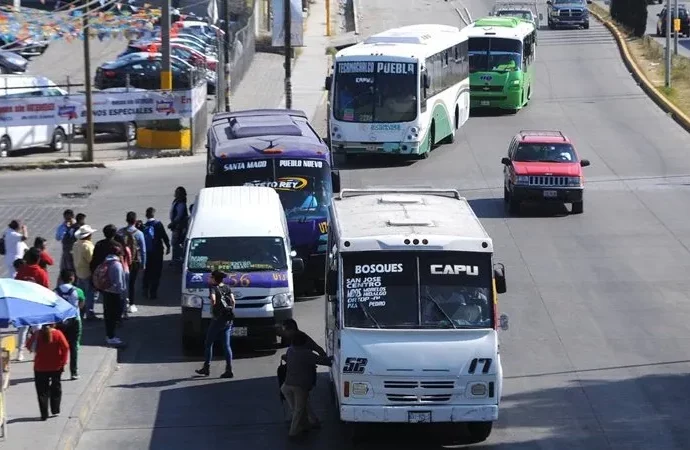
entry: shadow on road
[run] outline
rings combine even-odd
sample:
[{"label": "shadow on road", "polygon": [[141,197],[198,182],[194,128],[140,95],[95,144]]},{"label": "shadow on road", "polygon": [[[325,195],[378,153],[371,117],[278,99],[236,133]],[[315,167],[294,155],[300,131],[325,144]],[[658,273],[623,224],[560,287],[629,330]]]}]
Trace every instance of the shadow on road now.
[{"label": "shadow on road", "polygon": [[506,218],[510,217],[521,218],[537,218],[560,217],[565,217],[570,215],[569,211],[565,205],[561,203],[525,203],[521,204],[519,213],[512,215],[508,213],[507,206],[502,198],[487,198],[469,199],[468,202],[479,219],[486,218]]}]

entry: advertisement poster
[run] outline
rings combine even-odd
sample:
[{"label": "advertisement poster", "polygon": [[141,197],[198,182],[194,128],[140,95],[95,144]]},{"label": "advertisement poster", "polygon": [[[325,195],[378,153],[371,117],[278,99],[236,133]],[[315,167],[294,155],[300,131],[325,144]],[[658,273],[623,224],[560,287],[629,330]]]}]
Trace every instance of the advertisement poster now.
[{"label": "advertisement poster", "polygon": [[303,21],[302,0],[272,0],[271,6],[273,15],[272,32],[272,46],[277,47],[284,47],[285,32],[284,21],[285,1],[290,1],[291,19],[291,45],[294,47],[300,47],[304,46],[303,39]]}]

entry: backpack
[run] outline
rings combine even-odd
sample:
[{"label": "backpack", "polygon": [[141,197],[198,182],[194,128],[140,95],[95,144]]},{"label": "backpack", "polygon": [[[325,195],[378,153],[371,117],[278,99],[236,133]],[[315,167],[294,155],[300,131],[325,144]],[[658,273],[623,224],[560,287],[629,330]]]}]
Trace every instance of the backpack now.
[{"label": "backpack", "polygon": [[138,241],[135,237],[137,230],[131,232],[128,230],[124,230],[124,238],[126,247],[130,249],[131,255],[131,261],[134,263],[141,263],[141,249]]},{"label": "backpack", "polygon": [[6,247],[5,238],[4,236],[0,238],[0,255],[5,255],[6,253]]},{"label": "backpack", "polygon": [[218,303],[216,305],[216,314],[215,314],[217,318],[223,318],[228,321],[232,321],[234,318],[234,311],[230,304],[230,297],[232,293],[231,289],[225,285],[221,285],[223,286],[218,286],[217,291],[219,295],[217,299]]},{"label": "backpack", "polygon": [[98,265],[94,272],[93,271],[92,279],[94,287],[99,291],[108,292],[112,287],[112,282],[109,275],[109,271],[112,261],[113,260],[106,260]]},{"label": "backpack", "polygon": [[159,222],[157,221],[152,221],[145,224],[143,231],[147,251],[152,251],[155,243],[156,227]]},{"label": "backpack", "polygon": [[60,296],[62,298],[70,303],[71,303],[71,298],[72,294],[76,291],[76,287],[72,287],[66,292],[62,292],[59,287],[54,290],[56,294]]}]

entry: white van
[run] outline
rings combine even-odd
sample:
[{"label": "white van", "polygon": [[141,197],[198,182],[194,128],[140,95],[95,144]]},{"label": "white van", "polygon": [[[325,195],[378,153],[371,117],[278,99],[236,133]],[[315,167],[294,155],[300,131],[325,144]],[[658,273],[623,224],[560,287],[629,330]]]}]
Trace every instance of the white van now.
[{"label": "white van", "polygon": [[209,296],[208,284],[211,272],[216,269],[226,272],[228,276],[225,283],[231,287],[236,299],[235,317],[233,331],[233,338],[245,338],[271,345],[276,343],[276,328],[286,319],[292,318],[294,301],[293,271],[300,273],[304,268],[304,263],[291,249],[286,217],[279,197],[275,190],[268,187],[241,186],[205,188],[201,190],[195,201],[185,245],[185,253],[181,291],[182,321],[182,344],[186,352],[195,353],[200,347],[212,317]]},{"label": "white van", "polygon": [[[61,151],[67,142],[67,136],[72,133],[72,126],[68,124],[3,126],[0,123],[0,156],[6,156],[13,150],[44,146],[49,146],[55,151]],[[46,77],[25,75],[0,75],[0,106],[4,99],[47,97],[67,95],[66,91],[60,88],[52,81]]]}]

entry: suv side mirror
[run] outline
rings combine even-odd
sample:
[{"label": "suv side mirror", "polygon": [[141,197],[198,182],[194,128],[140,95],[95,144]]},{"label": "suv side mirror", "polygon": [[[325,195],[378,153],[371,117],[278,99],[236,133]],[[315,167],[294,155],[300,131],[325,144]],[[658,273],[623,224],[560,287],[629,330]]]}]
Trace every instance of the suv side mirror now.
[{"label": "suv side mirror", "polygon": [[586,167],[590,166],[590,161],[586,159],[582,159],[580,162],[581,167]]},{"label": "suv side mirror", "polygon": [[497,293],[502,294],[506,292],[507,290],[505,275],[505,269],[504,264],[498,263],[494,265],[494,280]]},{"label": "suv side mirror", "polygon": [[337,280],[338,280],[336,271],[328,271],[326,278],[326,294],[329,296],[335,296],[337,293]]},{"label": "suv side mirror", "polygon": [[324,86],[326,91],[330,91],[332,83],[332,77],[331,75],[327,75],[325,79],[325,84]]},{"label": "suv side mirror", "polygon": [[293,257],[292,260],[292,270],[293,274],[300,274],[304,272],[305,266],[303,259],[298,257]]},{"label": "suv side mirror", "polygon": [[504,156],[501,160],[501,163],[506,166],[510,166],[512,164],[509,158],[505,157]]}]

